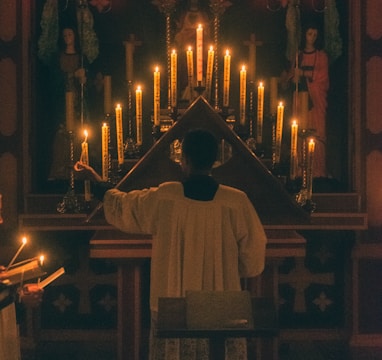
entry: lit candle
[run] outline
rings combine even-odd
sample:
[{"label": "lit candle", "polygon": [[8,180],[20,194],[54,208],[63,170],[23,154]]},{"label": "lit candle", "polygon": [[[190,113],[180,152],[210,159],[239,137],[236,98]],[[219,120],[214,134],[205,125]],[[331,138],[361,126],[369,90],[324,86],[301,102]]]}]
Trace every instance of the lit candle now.
[{"label": "lit candle", "polygon": [[246,78],[247,72],[245,66],[243,65],[241,70],[240,71],[240,104],[239,108],[240,116],[240,123],[241,125],[245,125],[246,117]]},{"label": "lit candle", "polygon": [[141,86],[138,86],[136,90],[136,141],[137,145],[142,145],[142,91]]},{"label": "lit candle", "polygon": [[194,75],[193,55],[193,52],[191,46],[189,46],[187,52],[186,51],[187,69],[188,79],[188,83],[190,94],[190,99],[194,98],[193,97],[193,86],[194,79],[193,81]]},{"label": "lit candle", "polygon": [[226,50],[226,53],[224,57],[224,66],[223,85],[223,107],[228,107],[229,105],[229,100],[230,80],[230,67],[231,57],[229,51],[230,50]]},{"label": "lit candle", "polygon": [[197,74],[197,80],[198,82],[202,82],[203,76],[203,29],[201,24],[199,24],[196,30],[196,48]]},{"label": "lit candle", "polygon": [[276,133],[275,154],[275,162],[278,163],[280,162],[281,154],[281,145],[282,139],[283,125],[284,107],[282,102],[280,102],[277,109],[276,129]]},{"label": "lit candle", "polygon": [[103,181],[108,181],[109,177],[109,145],[110,131],[109,126],[107,123],[103,123],[102,128],[102,177]]},{"label": "lit candle", "polygon": [[258,87],[257,108],[257,143],[261,144],[262,143],[263,129],[263,124],[264,104],[264,86],[262,82],[260,82]]},{"label": "lit candle", "polygon": [[117,148],[118,164],[121,165],[124,163],[124,159],[123,138],[123,134],[122,113],[122,109],[120,104],[117,104],[116,109],[115,107],[116,119],[116,128],[117,144]]},{"label": "lit candle", "polygon": [[23,249],[27,242],[27,238],[25,237],[23,237],[22,240],[22,242],[20,246],[15,254],[6,268],[6,272],[10,268],[16,259]]},{"label": "lit candle", "polygon": [[276,114],[277,108],[278,87],[278,78],[276,77],[271,77],[270,82],[270,114],[272,115]]},{"label": "lit candle", "polygon": [[207,61],[206,80],[206,93],[207,99],[210,99],[211,95],[212,81],[213,72],[214,54],[214,50],[213,46],[210,46],[208,53]]},{"label": "lit candle", "polygon": [[290,165],[290,177],[293,181],[296,178],[297,174],[297,150],[298,130],[298,125],[296,120],[293,120],[291,127],[291,144]]},{"label": "lit candle", "polygon": [[69,131],[73,131],[75,127],[75,122],[74,103],[74,93],[70,91],[67,91],[66,94],[66,130]]},{"label": "lit candle", "polygon": [[104,81],[104,113],[107,114],[111,114],[112,110],[112,98],[111,87],[112,89],[111,82],[111,76],[109,75],[105,75],[104,78],[103,83]]},{"label": "lit candle", "polygon": [[172,50],[170,62],[171,66],[170,71],[171,69],[171,75],[170,73],[171,79],[171,106],[174,108],[178,107],[177,106],[177,54],[175,49],[173,50]]},{"label": "lit candle", "polygon": [[315,142],[313,138],[312,137],[309,141],[308,146],[308,154],[307,175],[307,199],[311,200],[312,196],[313,175],[313,166],[315,147]]},{"label": "lit candle", "polygon": [[[87,130],[84,130],[84,132],[85,138],[81,145],[82,150],[81,154],[80,161],[87,165],[89,165],[89,156],[87,138],[88,138],[88,134]],[[86,202],[89,202],[91,199],[90,185],[90,181],[85,179],[84,184],[84,197]]]},{"label": "lit candle", "polygon": [[159,127],[160,123],[160,74],[159,69],[160,68],[156,67],[154,73],[154,108],[153,106],[154,112],[153,116],[154,118],[154,125]]}]

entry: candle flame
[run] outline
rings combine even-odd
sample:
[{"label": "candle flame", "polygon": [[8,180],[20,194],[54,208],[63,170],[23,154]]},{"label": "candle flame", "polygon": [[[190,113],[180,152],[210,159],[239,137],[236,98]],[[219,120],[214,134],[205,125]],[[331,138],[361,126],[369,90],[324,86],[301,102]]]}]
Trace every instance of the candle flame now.
[{"label": "candle flame", "polygon": [[39,258],[40,264],[42,266],[44,262],[45,257],[43,256],[45,255],[41,255]]},{"label": "candle flame", "polygon": [[172,52],[172,54],[176,54],[176,49],[173,49]]},{"label": "candle flame", "polygon": [[159,71],[159,67],[157,65],[155,68],[155,72],[158,72]]},{"label": "candle flame", "polygon": [[139,84],[137,87],[137,91],[141,91],[141,86]]},{"label": "candle flame", "polygon": [[263,82],[261,80],[259,83],[259,87],[263,87]]},{"label": "candle flame", "polygon": [[25,245],[27,242],[27,238],[24,236],[22,239],[22,243]]},{"label": "candle flame", "polygon": [[246,66],[244,65],[242,65],[242,71],[246,71]]},{"label": "candle flame", "polygon": [[209,51],[213,51],[214,49],[215,48],[211,45],[209,49]]},{"label": "candle flame", "polygon": [[226,56],[229,56],[230,53],[228,49],[226,51]]},{"label": "candle flame", "polygon": [[190,46],[188,46],[188,51],[192,51],[192,47]]},{"label": "candle flame", "polygon": [[297,126],[297,120],[294,119],[292,122],[292,126]]},{"label": "candle flame", "polygon": [[116,109],[121,109],[121,105],[119,103],[116,105]]},{"label": "candle flame", "polygon": [[280,101],[279,104],[280,107],[283,106],[283,102]]},{"label": "candle flame", "polygon": [[202,24],[199,24],[198,27],[198,29],[202,29]]},{"label": "candle flame", "polygon": [[106,127],[107,125],[108,124],[104,122],[103,125],[103,127]]}]

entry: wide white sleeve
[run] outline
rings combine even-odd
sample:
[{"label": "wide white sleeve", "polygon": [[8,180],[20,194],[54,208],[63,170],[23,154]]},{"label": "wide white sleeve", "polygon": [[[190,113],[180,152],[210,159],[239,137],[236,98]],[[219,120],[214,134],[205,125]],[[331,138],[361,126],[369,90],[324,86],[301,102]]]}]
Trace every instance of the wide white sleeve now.
[{"label": "wide white sleeve", "polygon": [[151,189],[135,190],[128,192],[123,192],[116,189],[109,190],[105,193],[104,200],[104,212],[106,220],[108,223],[125,232],[136,233],[141,233],[152,234],[154,230],[154,217],[156,216],[157,202],[157,192],[158,188],[149,188]]},{"label": "wide white sleeve", "polygon": [[239,235],[240,236],[238,244],[239,248],[239,272],[241,277],[253,277],[259,275],[264,270],[265,260],[265,251],[267,239],[263,226],[254,207],[246,195],[244,193],[244,197],[242,203],[240,218]]}]

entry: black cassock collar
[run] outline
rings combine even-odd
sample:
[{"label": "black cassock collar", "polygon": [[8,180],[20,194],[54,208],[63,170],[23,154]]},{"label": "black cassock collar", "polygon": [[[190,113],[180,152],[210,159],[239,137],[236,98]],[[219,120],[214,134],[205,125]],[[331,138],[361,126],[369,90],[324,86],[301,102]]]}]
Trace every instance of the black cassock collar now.
[{"label": "black cassock collar", "polygon": [[205,175],[192,175],[183,182],[184,194],[185,197],[195,200],[204,201],[209,201],[213,200],[219,185],[211,176]]}]

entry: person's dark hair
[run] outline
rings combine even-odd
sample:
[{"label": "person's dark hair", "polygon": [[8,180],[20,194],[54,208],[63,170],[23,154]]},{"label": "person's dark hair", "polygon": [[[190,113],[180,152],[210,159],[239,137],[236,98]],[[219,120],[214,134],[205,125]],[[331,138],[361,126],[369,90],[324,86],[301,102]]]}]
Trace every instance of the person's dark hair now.
[{"label": "person's dark hair", "polygon": [[308,30],[309,29],[313,29],[317,30],[317,38],[315,42],[315,47],[318,51],[319,50],[323,49],[323,39],[322,34],[323,32],[321,26],[319,26],[317,22],[313,21],[308,21],[303,24],[302,28],[300,49],[303,50],[305,47],[306,41],[306,37],[305,37]]},{"label": "person's dark hair", "polygon": [[216,160],[218,151],[218,144],[216,139],[214,135],[210,132],[206,130],[202,129],[195,129],[189,131],[185,136],[182,143],[182,151],[183,155],[192,166],[196,169],[203,170],[207,170],[211,168]]}]

